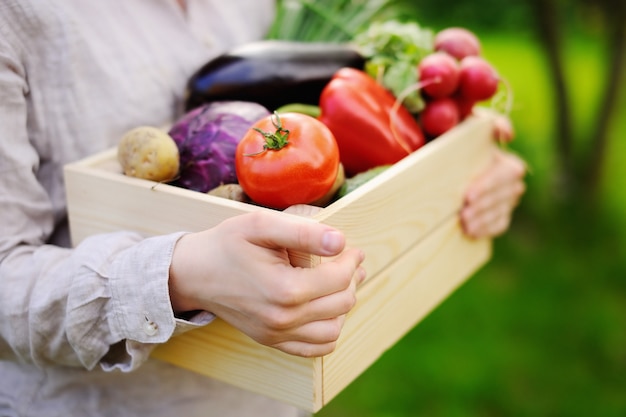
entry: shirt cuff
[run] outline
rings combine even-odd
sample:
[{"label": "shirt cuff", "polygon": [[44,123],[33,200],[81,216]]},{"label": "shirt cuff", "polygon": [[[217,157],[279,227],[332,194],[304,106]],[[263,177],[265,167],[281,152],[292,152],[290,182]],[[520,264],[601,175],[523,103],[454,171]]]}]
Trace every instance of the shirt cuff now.
[{"label": "shirt cuff", "polygon": [[175,244],[184,232],[162,236],[147,238],[119,253],[114,260],[110,278],[111,302],[109,313],[109,324],[115,340],[124,341],[124,349],[120,349],[119,344],[106,355],[101,364],[102,368],[111,370],[117,368],[126,371],[133,370],[146,360],[156,345],[167,341],[173,336],[210,323],[214,318],[213,314],[202,311],[197,313],[188,320],[175,318],[169,295],[169,270]]},{"label": "shirt cuff", "polygon": [[[119,370],[123,372],[129,372],[134,370],[148,359],[152,351],[157,345],[152,343],[141,343],[127,339],[116,345],[112,346],[110,350],[100,362],[101,369],[108,371]],[[200,311],[188,320],[176,318],[175,320],[176,324],[172,336],[178,335],[190,330],[196,329],[211,323],[215,318],[214,314],[204,311]]]}]

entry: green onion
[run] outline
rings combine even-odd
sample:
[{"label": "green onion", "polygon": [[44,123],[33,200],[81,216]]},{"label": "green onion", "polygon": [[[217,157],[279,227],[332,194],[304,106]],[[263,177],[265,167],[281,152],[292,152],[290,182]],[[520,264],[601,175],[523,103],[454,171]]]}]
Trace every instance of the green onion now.
[{"label": "green onion", "polygon": [[371,23],[377,19],[387,18],[392,15],[397,14],[398,9],[394,9],[394,0],[282,0],[278,2],[276,19],[267,37],[271,39],[303,41],[343,42],[352,40],[356,34],[364,30]]}]

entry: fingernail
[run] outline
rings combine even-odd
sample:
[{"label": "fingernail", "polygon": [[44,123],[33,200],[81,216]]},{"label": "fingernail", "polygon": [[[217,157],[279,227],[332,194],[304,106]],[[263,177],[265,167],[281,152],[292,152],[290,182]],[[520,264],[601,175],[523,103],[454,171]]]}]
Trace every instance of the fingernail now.
[{"label": "fingernail", "polygon": [[334,254],[338,252],[342,249],[343,245],[343,235],[339,232],[334,230],[330,230],[325,232],[323,236],[322,243],[322,247],[325,251],[329,253]]}]

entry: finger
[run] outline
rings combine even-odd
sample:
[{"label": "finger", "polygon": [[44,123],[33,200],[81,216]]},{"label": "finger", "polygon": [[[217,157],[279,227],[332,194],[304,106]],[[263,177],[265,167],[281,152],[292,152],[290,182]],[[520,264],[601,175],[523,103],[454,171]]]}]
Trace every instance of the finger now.
[{"label": "finger", "polygon": [[511,218],[510,214],[508,212],[498,216],[493,216],[490,218],[486,217],[483,221],[483,227],[481,227],[477,230],[476,234],[477,238],[490,236],[491,237],[495,237],[499,236],[505,232],[508,228],[510,224]]},{"label": "finger", "polygon": [[506,184],[520,181],[523,177],[526,171],[526,166],[522,159],[513,154],[499,150],[495,150],[493,161],[487,170],[472,183],[468,189],[465,196],[465,203],[471,204],[494,190]]},{"label": "finger", "polygon": [[508,229],[511,219],[512,210],[508,204],[501,204],[501,205],[493,208],[464,222],[463,226],[465,234],[473,238],[490,237],[495,237],[501,234]]},{"label": "finger", "polygon": [[523,161],[515,155],[499,151],[495,155],[494,163],[491,166],[482,176],[471,185],[467,192],[464,207],[463,219],[466,220],[504,201],[510,201],[512,208],[516,205],[520,197],[525,191],[525,185],[523,181],[523,177],[525,173],[525,166]]},{"label": "finger", "polygon": [[288,216],[260,211],[248,214],[249,228],[246,233],[247,239],[251,242],[269,248],[281,248],[323,256],[335,256],[345,248],[345,237],[341,232],[329,226],[293,216]]},{"label": "finger", "polygon": [[332,352],[335,348],[345,321],[345,316],[341,316],[336,318],[327,320],[308,323],[298,329],[286,340],[272,344],[271,346],[287,353],[299,356],[310,357],[322,356]]},{"label": "finger", "polygon": [[360,266],[364,259],[364,253],[360,250],[352,248],[345,250],[342,254],[330,261],[322,263],[313,268],[296,268],[286,267],[281,277],[281,286],[272,293],[267,295],[270,301],[275,304],[285,306],[293,306],[307,304],[319,298],[347,290],[355,279],[357,284],[365,279],[365,271]]},{"label": "finger", "polygon": [[[259,343],[268,346],[274,346],[281,343],[297,341],[301,342],[319,344],[331,342],[337,339],[345,321],[345,314],[329,318],[295,324],[286,321],[279,317],[298,316],[297,312],[289,312],[285,310],[271,317],[266,313],[251,315],[235,310],[225,308],[220,311],[220,317]],[[274,309],[275,313],[281,309]]]},{"label": "finger", "polygon": [[490,205],[481,209],[474,206],[470,207],[465,207],[461,212],[460,216],[463,229],[468,236],[473,237],[480,237],[487,236],[493,228],[493,224],[498,224],[498,231],[501,225],[497,221],[503,218],[507,219],[506,226],[508,227],[512,213],[520,198],[512,199],[509,198]]},{"label": "finger", "polygon": [[288,336],[294,336],[294,330],[310,323],[334,319],[345,315],[356,305],[356,287],[362,281],[365,274],[363,268],[359,267],[353,276],[348,288],[299,304],[287,305],[273,301],[265,308],[258,312],[255,316],[259,327],[272,332],[266,336],[272,338],[278,337],[282,333]]},{"label": "finger", "polygon": [[261,322],[255,322],[256,317],[249,317],[243,316],[238,312],[233,312],[229,319],[234,319],[234,326],[237,327],[236,324],[244,324],[238,329],[260,344],[278,349],[287,353],[305,357],[320,356],[329,353],[334,349],[335,343],[338,338],[344,323],[345,316],[338,317],[333,319],[309,323],[303,326],[291,329],[281,330],[263,327]]},{"label": "finger", "polygon": [[492,210],[495,208],[503,205],[507,207],[511,210],[518,204],[522,196],[525,191],[526,187],[523,181],[518,180],[512,183],[502,184],[498,188],[491,190],[470,204],[465,205],[462,210],[461,215],[464,220],[468,220],[474,217],[480,216],[484,213]]},{"label": "finger", "polygon": [[504,115],[498,115],[494,121],[494,126],[493,133],[495,138],[497,142],[502,142],[506,143],[510,142],[514,139],[515,135],[515,130],[511,120],[508,116]]},{"label": "finger", "polygon": [[324,320],[320,320],[306,323],[301,326],[291,329],[287,332],[282,333],[280,336],[276,337],[277,341],[275,344],[290,342],[299,342],[315,344],[323,344],[335,342],[339,337],[345,321],[345,315]]},{"label": "finger", "polygon": [[359,267],[355,273],[348,287],[344,290],[336,292],[314,299],[303,305],[301,314],[302,322],[310,322],[335,318],[349,313],[355,305],[357,300],[356,293],[356,288],[362,281],[365,274],[363,268]]},{"label": "finger", "polygon": [[336,342],[334,342],[323,344],[314,344],[303,342],[291,341],[272,346],[275,348],[291,355],[293,355],[307,358],[320,357],[332,353],[336,347]]},{"label": "finger", "polygon": [[[298,311],[290,311],[278,309],[273,309],[274,313],[269,315],[265,312],[254,316],[249,316],[237,311],[228,311],[225,320],[238,328],[259,343],[269,346],[274,346],[281,343],[297,341],[301,342],[318,344],[329,343],[337,339],[345,321],[346,313],[331,318],[310,321],[302,320]],[[286,317],[297,317],[292,321]]]}]

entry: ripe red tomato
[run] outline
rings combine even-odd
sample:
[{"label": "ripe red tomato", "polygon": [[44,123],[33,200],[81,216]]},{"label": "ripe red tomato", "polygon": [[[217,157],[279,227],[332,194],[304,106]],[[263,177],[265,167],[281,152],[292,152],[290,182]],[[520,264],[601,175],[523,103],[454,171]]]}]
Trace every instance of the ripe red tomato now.
[{"label": "ripe red tomato", "polygon": [[308,204],[324,196],[332,187],[339,169],[339,150],[333,134],[322,122],[308,115],[297,113],[275,114],[257,121],[238,144],[235,157],[235,166],[238,180],[243,190],[254,202],[267,207],[283,209],[295,204]]}]

